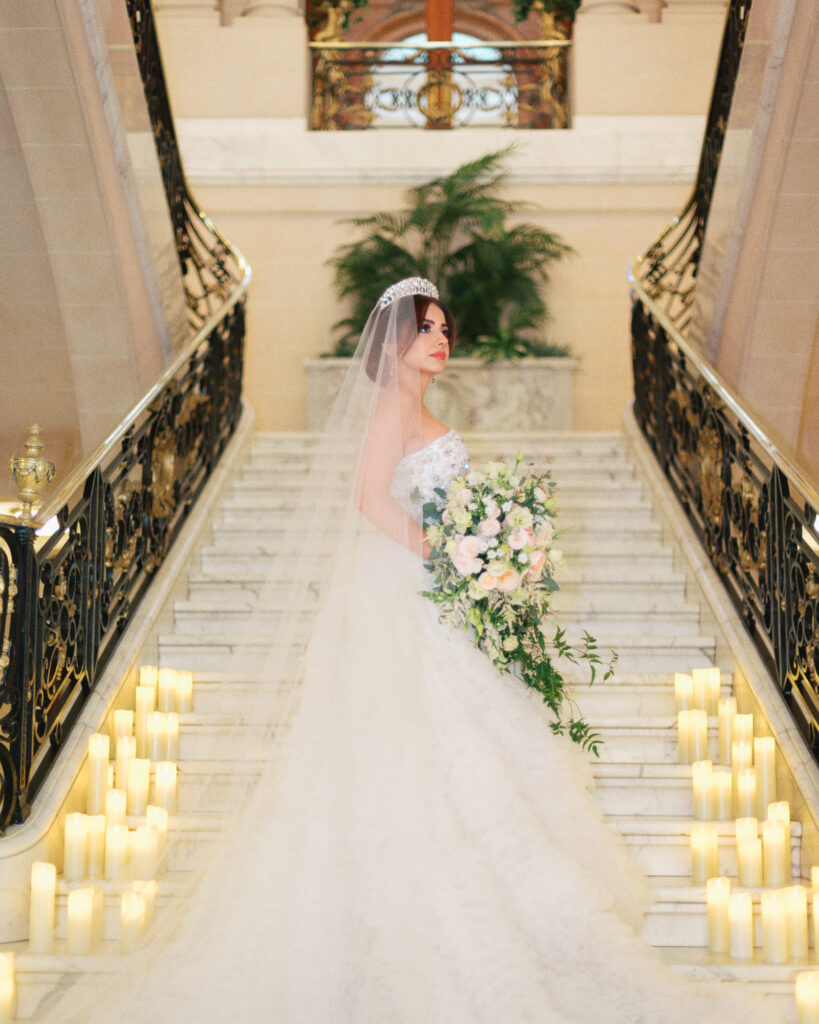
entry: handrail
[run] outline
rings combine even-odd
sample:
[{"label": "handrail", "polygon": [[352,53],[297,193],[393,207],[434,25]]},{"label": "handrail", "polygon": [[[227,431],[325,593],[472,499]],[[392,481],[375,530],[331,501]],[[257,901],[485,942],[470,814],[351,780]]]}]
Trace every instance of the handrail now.
[{"label": "handrail", "polygon": [[776,443],[771,437],[770,432],[763,428],[719,373],[686,338],[668,314],[651,295],[637,275],[646,257],[639,257],[628,271],[628,278],[634,291],[638,294],[642,303],[646,306],[690,362],[694,364],[699,374],[711,387],[721,400],[742,423],[755,441],[796,486],[814,508],[819,509],[819,491],[798,465],[785,453],[780,443]]},{"label": "handrail", "polygon": [[369,42],[365,40],[354,42],[349,41],[339,42],[308,42],[309,49],[318,50],[386,50],[405,49],[437,51],[441,50],[496,49],[525,48],[530,49],[552,49],[558,47],[571,47],[573,41],[563,38],[551,40],[489,40],[472,43],[463,43],[452,41],[437,41],[410,43],[401,41],[389,42]]}]

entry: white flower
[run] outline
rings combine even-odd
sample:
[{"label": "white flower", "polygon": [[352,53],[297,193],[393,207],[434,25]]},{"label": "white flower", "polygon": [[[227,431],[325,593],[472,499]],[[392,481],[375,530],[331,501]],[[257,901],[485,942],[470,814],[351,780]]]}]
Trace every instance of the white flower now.
[{"label": "white flower", "polygon": [[513,635],[506,637],[503,641],[503,649],[508,652],[516,650],[519,646],[519,640]]}]

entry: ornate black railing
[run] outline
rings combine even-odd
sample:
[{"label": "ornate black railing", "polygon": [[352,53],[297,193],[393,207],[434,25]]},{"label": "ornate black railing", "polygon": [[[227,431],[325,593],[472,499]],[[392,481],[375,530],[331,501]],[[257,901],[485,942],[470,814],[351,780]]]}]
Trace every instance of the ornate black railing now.
[{"label": "ornate black railing", "polygon": [[567,89],[570,40],[556,40],[526,42],[498,41],[471,44],[431,43],[409,45],[402,43],[311,43],[313,75],[312,129],[337,130],[377,127],[418,127],[445,128],[488,125],[521,128],[567,128],[569,121]]},{"label": "ornate black railing", "polygon": [[713,368],[685,338],[702,243],[750,6],[749,0],[732,0],[696,186],[686,210],[635,265],[633,276],[632,342],[636,417],[687,516],[724,583],[815,757],[819,760],[819,492],[771,440]]},{"label": "ornate black railing", "polygon": [[[172,122],[149,0],[129,0],[128,7],[183,272],[189,313],[197,331],[184,350],[101,448],[66,478],[32,521],[0,515],[0,825],[23,819],[91,690],[105,667],[235,428],[241,411],[245,301],[250,269],[198,210],[186,186]],[[51,519],[49,536],[37,527]]]}]

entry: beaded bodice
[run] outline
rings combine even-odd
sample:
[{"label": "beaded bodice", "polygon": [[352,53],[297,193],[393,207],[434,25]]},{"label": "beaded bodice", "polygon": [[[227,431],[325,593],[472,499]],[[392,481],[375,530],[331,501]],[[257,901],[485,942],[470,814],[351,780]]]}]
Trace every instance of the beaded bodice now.
[{"label": "beaded bodice", "polygon": [[403,457],[396,466],[390,489],[391,494],[415,521],[421,524],[423,516],[423,505],[438,498],[434,492],[436,488],[446,488],[453,477],[470,469],[467,449],[460,435],[451,430],[419,449]]}]

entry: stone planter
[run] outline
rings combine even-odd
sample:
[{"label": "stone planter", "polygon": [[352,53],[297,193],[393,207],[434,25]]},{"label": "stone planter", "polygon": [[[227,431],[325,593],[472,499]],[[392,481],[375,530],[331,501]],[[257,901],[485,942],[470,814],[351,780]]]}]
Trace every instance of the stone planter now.
[{"label": "stone planter", "polygon": [[[443,423],[463,432],[517,432],[570,430],[572,426],[572,396],[573,376],[579,361],[569,357],[527,358],[518,361],[487,364],[474,359],[452,358],[446,369],[430,386],[427,393],[427,406]],[[348,358],[305,359],[308,396],[308,430],[322,431],[349,364]]]}]

